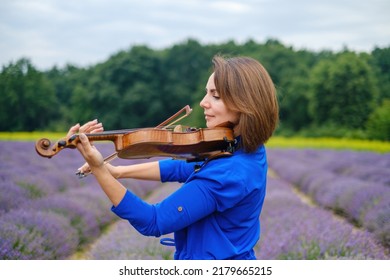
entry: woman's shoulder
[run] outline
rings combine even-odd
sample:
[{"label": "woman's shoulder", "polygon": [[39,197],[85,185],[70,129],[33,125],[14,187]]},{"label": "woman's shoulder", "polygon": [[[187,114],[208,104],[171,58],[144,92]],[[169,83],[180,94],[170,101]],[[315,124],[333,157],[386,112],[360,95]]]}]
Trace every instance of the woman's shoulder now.
[{"label": "woman's shoulder", "polygon": [[216,198],[221,208],[219,209],[225,209],[230,207],[254,191],[265,188],[266,177],[267,173],[267,166],[263,156],[264,152],[263,149],[259,149],[259,151],[249,154],[237,151],[232,155],[211,160],[203,166],[198,171],[193,174],[192,180],[199,180],[198,184],[202,189],[206,189]]},{"label": "woman's shoulder", "polygon": [[266,161],[266,152],[264,146],[262,145],[254,152],[248,153],[244,151],[241,149],[239,149],[233,153],[229,156],[225,156],[220,158],[218,164],[234,166],[239,165],[255,165],[259,163],[265,163]]},{"label": "woman's shoulder", "polygon": [[212,176],[214,178],[220,178],[224,180],[231,178],[241,179],[243,180],[243,182],[248,180],[248,178],[255,178],[259,179],[259,176],[263,177],[266,173],[267,169],[267,164],[265,150],[263,146],[256,151],[252,153],[247,153],[241,150],[236,150],[233,154],[229,156],[225,156],[211,160],[204,165],[204,174],[208,176]]}]

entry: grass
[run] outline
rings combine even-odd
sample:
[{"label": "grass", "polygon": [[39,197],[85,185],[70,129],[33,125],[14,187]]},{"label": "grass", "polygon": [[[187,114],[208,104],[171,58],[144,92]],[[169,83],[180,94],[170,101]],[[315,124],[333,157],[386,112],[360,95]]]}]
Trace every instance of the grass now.
[{"label": "grass", "polygon": [[56,141],[61,138],[65,137],[67,133],[65,132],[0,132],[0,141],[35,141],[42,138],[47,138],[51,140]]},{"label": "grass", "polygon": [[[266,146],[272,148],[306,148],[329,149],[343,149],[363,151],[370,151],[382,153],[390,152],[390,142],[369,140],[338,138],[315,138],[293,137],[286,137],[274,136],[267,142]],[[66,132],[0,132],[0,141],[35,141],[41,138],[47,138],[53,141],[56,141],[66,136]]]},{"label": "grass", "polygon": [[379,141],[373,140],[351,139],[341,138],[314,138],[292,137],[283,137],[275,136],[270,139],[266,145],[267,147],[274,148],[305,148],[328,149],[343,149],[348,150],[367,151],[371,151],[375,152],[384,153],[390,152],[390,142]]}]

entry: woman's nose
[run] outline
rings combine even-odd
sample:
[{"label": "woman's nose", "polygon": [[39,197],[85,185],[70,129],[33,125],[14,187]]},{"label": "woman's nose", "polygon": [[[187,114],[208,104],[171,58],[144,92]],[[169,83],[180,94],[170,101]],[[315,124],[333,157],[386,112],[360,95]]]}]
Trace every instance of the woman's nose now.
[{"label": "woman's nose", "polygon": [[205,97],[201,100],[200,105],[202,108],[206,108],[209,107],[209,104],[207,100],[207,96],[208,95],[204,96]]}]

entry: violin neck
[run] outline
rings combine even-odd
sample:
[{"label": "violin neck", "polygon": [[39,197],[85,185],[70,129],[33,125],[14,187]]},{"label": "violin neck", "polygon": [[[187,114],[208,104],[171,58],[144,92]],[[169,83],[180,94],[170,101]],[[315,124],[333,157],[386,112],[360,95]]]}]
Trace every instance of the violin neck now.
[{"label": "violin neck", "polygon": [[116,130],[118,131],[109,131],[98,133],[94,133],[86,134],[86,135],[90,141],[106,141],[104,140],[112,141],[116,139],[120,136],[125,134],[125,133],[129,132],[129,130],[125,131],[121,130]]}]

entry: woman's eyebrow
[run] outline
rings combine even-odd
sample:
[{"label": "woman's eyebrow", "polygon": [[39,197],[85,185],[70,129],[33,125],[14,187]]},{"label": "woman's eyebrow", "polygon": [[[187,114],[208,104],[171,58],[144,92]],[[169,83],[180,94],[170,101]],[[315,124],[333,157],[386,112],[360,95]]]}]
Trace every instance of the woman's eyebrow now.
[{"label": "woman's eyebrow", "polygon": [[210,91],[211,93],[215,93],[217,90],[215,88],[211,89],[208,90],[207,86],[205,89],[206,92]]}]

